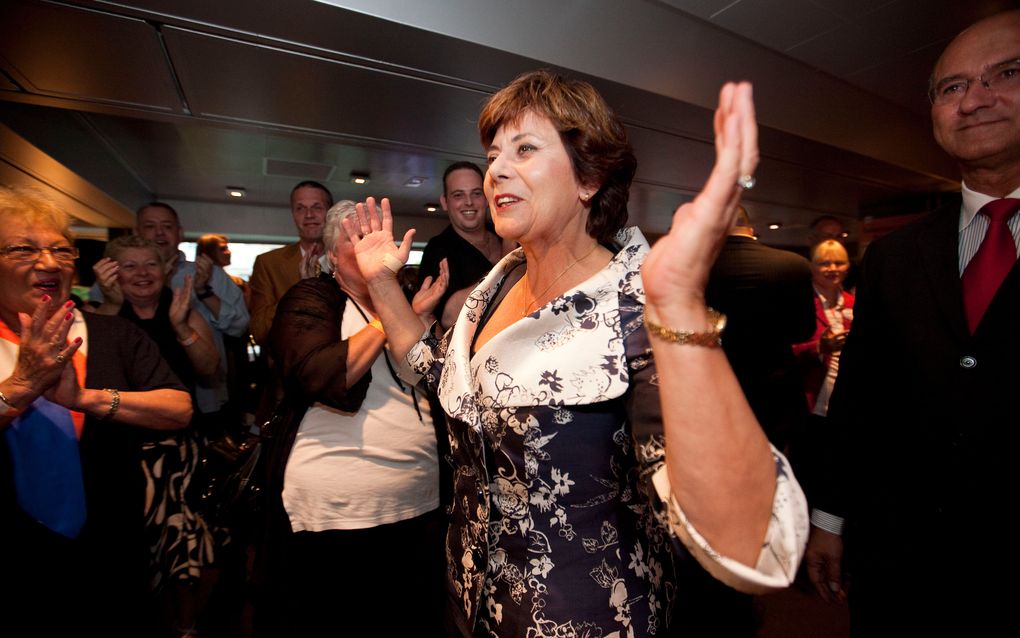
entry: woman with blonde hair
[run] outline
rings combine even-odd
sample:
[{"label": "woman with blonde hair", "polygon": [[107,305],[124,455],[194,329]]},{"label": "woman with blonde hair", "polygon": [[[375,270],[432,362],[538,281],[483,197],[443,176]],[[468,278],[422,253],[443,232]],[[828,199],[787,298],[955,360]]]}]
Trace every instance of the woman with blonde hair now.
[{"label": "woman with blonde hair", "polygon": [[5,629],[12,635],[72,635],[87,627],[111,636],[151,635],[157,627],[145,581],[149,550],[144,538],[142,508],[146,479],[141,461],[141,441],[150,435],[160,437],[185,427],[193,414],[189,396],[145,333],[123,319],[77,312],[68,298],[77,252],[70,233],[67,214],[36,191],[0,185],[0,431],[0,507],[3,511],[0,539],[8,549],[4,575],[13,585],[5,595]]}]

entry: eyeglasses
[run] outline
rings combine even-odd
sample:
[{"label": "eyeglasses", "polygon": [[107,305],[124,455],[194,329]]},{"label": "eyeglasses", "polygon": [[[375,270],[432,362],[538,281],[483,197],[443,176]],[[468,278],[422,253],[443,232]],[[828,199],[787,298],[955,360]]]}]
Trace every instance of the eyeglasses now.
[{"label": "eyeglasses", "polygon": [[977,81],[987,90],[997,95],[1020,87],[1020,58],[993,65],[979,76],[968,78],[956,76],[941,80],[929,90],[929,99],[934,106],[943,106],[954,105],[960,102],[968,91],[972,82]]},{"label": "eyeglasses", "polygon": [[79,257],[79,250],[73,246],[54,246],[42,248],[27,244],[16,245],[0,248],[0,255],[12,260],[22,262],[34,262],[40,259],[43,253],[47,252],[57,261],[63,263],[71,263]]}]

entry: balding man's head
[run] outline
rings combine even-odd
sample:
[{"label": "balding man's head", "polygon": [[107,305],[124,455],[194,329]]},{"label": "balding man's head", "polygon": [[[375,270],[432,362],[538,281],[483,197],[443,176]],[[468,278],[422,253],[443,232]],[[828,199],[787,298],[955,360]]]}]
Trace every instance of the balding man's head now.
[{"label": "balding man's head", "polygon": [[958,35],[948,46],[938,60],[931,78],[932,118],[935,138],[942,148],[959,162],[969,184],[971,174],[986,172],[1020,171],[1020,10],[1013,10],[979,21]]}]

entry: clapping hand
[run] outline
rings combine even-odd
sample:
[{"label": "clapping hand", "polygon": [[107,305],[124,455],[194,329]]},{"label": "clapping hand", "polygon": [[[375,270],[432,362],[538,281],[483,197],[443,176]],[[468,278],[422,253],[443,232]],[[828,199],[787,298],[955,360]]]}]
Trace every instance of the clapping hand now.
[{"label": "clapping hand", "polygon": [[208,287],[211,279],[213,264],[212,259],[207,255],[198,255],[195,261],[195,266],[194,287],[200,291]]},{"label": "clapping hand", "polygon": [[193,281],[191,275],[185,275],[183,285],[174,290],[172,300],[169,309],[169,318],[172,325],[179,340],[186,340],[192,334],[192,329],[188,323],[188,319],[191,311],[191,296],[193,288]]},{"label": "clapping hand", "polygon": [[425,278],[419,290],[414,296],[411,303],[412,308],[417,315],[422,318],[433,317],[436,306],[446,290],[449,280],[449,271],[447,259],[443,258],[439,264],[439,272],[434,281],[430,275]]},{"label": "clapping hand", "polygon": [[105,257],[96,262],[93,267],[93,271],[96,276],[96,280],[103,296],[103,303],[109,304],[115,306],[119,306],[123,305],[124,297],[119,280],[119,263],[113,259]]},{"label": "clapping hand", "polygon": [[25,396],[32,400],[49,390],[57,384],[65,370],[70,370],[70,376],[74,376],[73,368],[69,363],[83,341],[78,337],[68,345],[67,338],[73,322],[73,302],[59,303],[45,295],[32,314],[19,313],[20,329],[20,341],[16,366],[11,376],[12,382],[25,389]]},{"label": "clapping hand", "polygon": [[392,233],[392,215],[388,198],[383,198],[378,209],[374,197],[368,197],[365,202],[356,204],[357,222],[350,218],[343,219],[342,225],[354,247],[358,265],[363,277],[369,282],[382,277],[394,277],[402,265],[406,263],[409,256],[415,229],[407,230],[399,247],[395,244]]}]

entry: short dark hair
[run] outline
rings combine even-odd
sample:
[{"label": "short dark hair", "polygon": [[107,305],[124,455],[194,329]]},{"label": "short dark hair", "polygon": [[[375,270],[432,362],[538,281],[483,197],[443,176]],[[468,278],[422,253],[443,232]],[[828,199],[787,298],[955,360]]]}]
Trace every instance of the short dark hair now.
[{"label": "short dark hair", "polygon": [[290,193],[289,201],[293,202],[293,197],[297,190],[307,187],[318,189],[324,192],[327,198],[327,208],[332,206],[334,202],[332,194],[323,184],[313,180],[305,180],[293,187]]},{"label": "short dark hair", "polygon": [[589,202],[591,206],[586,229],[589,235],[601,242],[612,240],[616,233],[627,224],[629,188],[637,167],[637,162],[627,138],[623,124],[592,85],[581,80],[567,79],[548,70],[540,70],[522,74],[488,100],[481,111],[478,127],[483,147],[489,147],[499,127],[506,123],[517,122],[528,110],[547,117],[556,129],[571,161],[576,178],[581,184],[599,188]]},{"label": "short dark hair", "polygon": [[166,203],[158,201],[152,201],[139,207],[136,212],[136,220],[146,208],[161,208],[169,212],[173,217],[178,226],[180,226],[180,222],[178,213],[173,207]]},{"label": "short dark hair", "polygon": [[459,161],[447,167],[443,174],[443,194],[446,195],[448,191],[447,182],[449,175],[455,171],[465,169],[474,171],[478,176],[484,180],[484,173],[475,163],[468,161]]},{"label": "short dark hair", "polygon": [[813,220],[809,226],[809,228],[813,230],[823,223],[828,222],[834,222],[838,223],[843,226],[843,221],[836,217],[831,215],[822,215],[817,217]]}]

